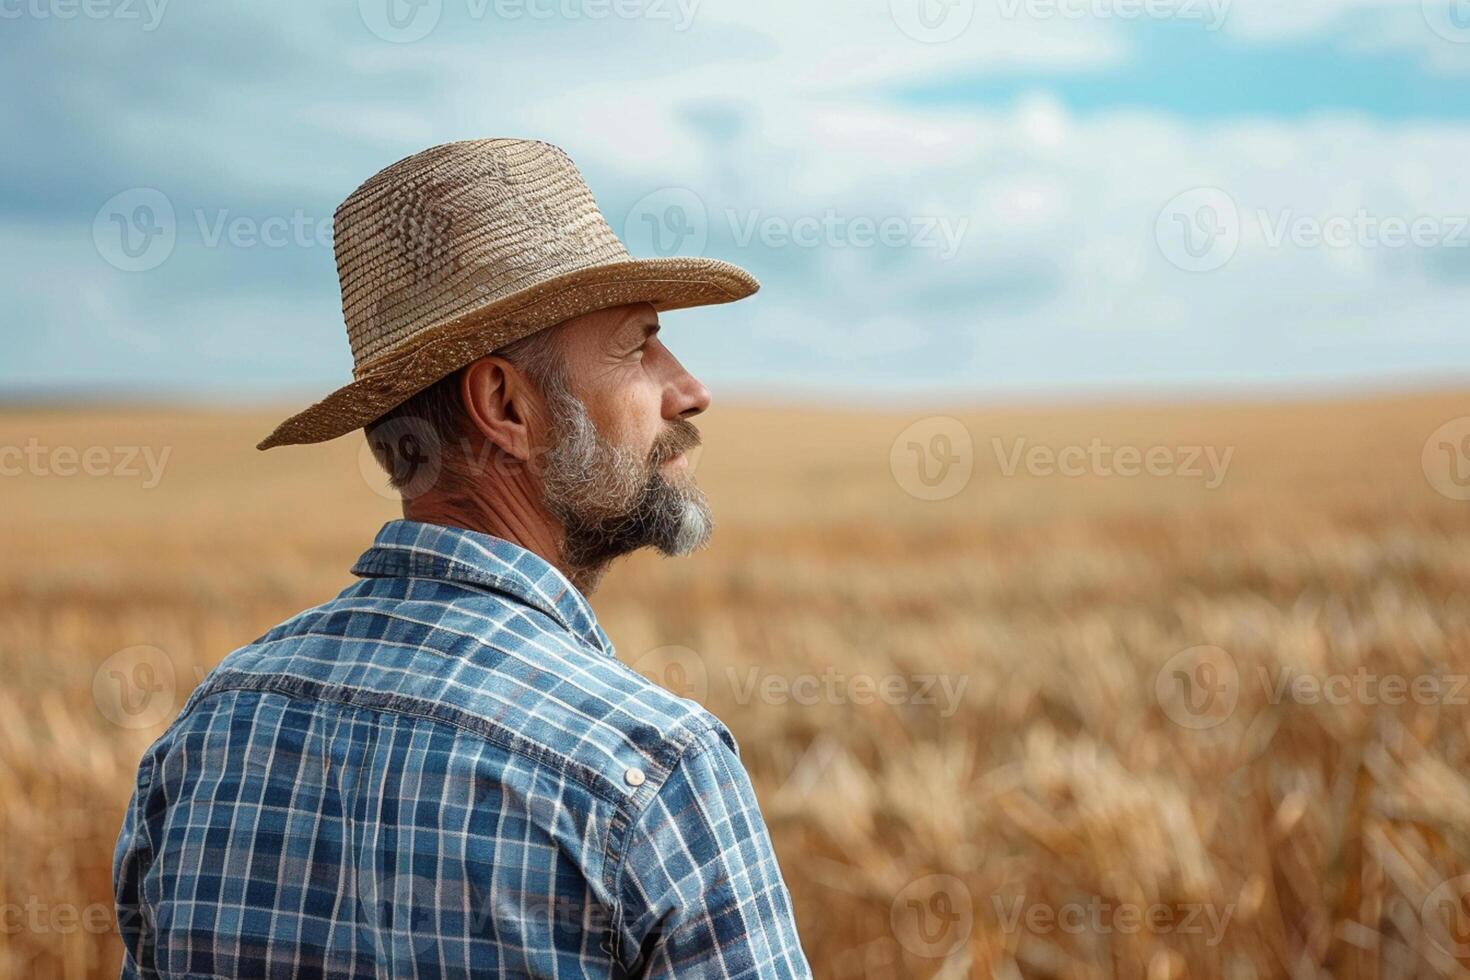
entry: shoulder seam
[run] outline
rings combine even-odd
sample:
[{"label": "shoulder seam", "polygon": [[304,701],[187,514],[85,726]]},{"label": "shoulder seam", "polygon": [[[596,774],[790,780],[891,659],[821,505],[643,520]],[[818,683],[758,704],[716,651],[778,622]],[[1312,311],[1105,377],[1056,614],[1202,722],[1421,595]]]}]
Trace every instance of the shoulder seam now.
[{"label": "shoulder seam", "polygon": [[[621,958],[623,913],[622,883],[626,862],[630,833],[648,811],[653,801],[662,791],[677,769],[687,760],[698,756],[722,743],[738,754],[728,728],[717,718],[711,715],[709,721],[698,727],[688,727],[689,737],[680,747],[654,791],[642,796],[640,805],[635,809],[630,798],[628,806],[619,808],[608,836],[608,852],[604,858],[603,881],[613,908],[607,952],[615,958]],[[714,740],[703,737],[712,733]]]}]

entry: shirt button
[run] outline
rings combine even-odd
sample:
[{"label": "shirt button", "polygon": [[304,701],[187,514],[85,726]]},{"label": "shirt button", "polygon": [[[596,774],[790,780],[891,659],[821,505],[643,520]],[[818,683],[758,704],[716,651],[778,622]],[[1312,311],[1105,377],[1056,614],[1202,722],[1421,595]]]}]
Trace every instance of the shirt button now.
[{"label": "shirt button", "polygon": [[635,766],[627,769],[624,774],[624,780],[630,786],[637,787],[643,784],[646,778],[644,771],[640,768]]}]

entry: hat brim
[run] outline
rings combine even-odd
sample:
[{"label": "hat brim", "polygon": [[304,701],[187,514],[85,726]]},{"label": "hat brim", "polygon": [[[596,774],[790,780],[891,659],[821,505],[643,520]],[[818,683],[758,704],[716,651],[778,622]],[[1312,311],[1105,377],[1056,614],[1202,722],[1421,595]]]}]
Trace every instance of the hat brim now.
[{"label": "hat brim", "polygon": [[738,266],[717,259],[673,257],[625,260],[593,266],[551,278],[445,322],[431,326],[358,371],[356,379],[283,422],[256,447],[262,451],[276,446],[325,442],[364,427],[440,379],[499,348],[545,328],[594,311],[643,301],[662,311],[734,302],[758,291],[759,281]]}]

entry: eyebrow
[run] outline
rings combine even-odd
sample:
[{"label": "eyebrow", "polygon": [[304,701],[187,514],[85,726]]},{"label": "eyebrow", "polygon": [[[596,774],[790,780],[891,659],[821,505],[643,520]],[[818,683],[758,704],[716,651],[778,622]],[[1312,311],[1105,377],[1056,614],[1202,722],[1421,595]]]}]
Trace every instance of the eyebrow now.
[{"label": "eyebrow", "polygon": [[623,319],[616,329],[607,335],[605,343],[618,350],[630,350],[646,342],[660,330],[661,325],[656,316],[652,316],[648,311],[639,311],[631,313]]},{"label": "eyebrow", "polygon": [[[659,332],[661,325],[657,320],[652,321],[646,321],[641,324],[640,332],[637,338],[639,343],[644,343],[651,337]],[[620,332],[620,335],[626,336],[627,335]]]}]

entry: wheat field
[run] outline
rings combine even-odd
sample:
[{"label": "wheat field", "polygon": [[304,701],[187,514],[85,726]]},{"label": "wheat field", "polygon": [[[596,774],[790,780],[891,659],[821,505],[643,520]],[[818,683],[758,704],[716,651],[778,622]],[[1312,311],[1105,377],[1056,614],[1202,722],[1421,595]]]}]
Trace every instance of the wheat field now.
[{"label": "wheat field", "polygon": [[[711,547],[686,560],[637,555],[615,567],[592,602],[624,660],[705,703],[734,730],[772,830],[809,958],[820,977],[1377,978],[1470,976],[1470,510],[1452,454],[1470,448],[1470,398],[1445,393],[1311,401],[866,411],[719,405],[700,421],[706,444],[694,461],[719,523]],[[347,568],[396,509],[356,439],[259,455],[252,448],[277,411],[53,408],[0,411],[0,977],[115,977],[120,953],[110,905],[110,854],[136,762],[200,677],[227,652],[348,584]],[[1133,476],[1124,447],[1154,462]]]}]

